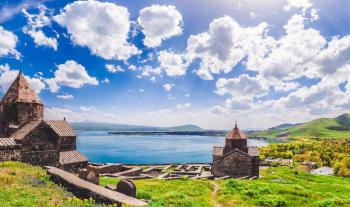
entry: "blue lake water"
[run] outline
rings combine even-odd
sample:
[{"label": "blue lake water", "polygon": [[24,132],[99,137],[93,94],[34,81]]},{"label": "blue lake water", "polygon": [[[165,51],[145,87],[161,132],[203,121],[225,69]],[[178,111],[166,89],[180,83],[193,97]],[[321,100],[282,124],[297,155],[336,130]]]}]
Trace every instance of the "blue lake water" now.
[{"label": "blue lake water", "polygon": [[[154,135],[150,136],[140,135],[134,135],[130,136],[109,134],[105,131],[92,131],[78,130],[77,146],[78,150],[88,157],[91,162],[108,163],[128,163],[132,164],[181,163],[208,163],[212,161],[212,157],[211,155],[213,146],[224,146],[224,138],[213,137],[209,136],[190,136],[168,135]],[[248,145],[253,146],[264,146],[269,143],[265,140],[248,139]]]}]

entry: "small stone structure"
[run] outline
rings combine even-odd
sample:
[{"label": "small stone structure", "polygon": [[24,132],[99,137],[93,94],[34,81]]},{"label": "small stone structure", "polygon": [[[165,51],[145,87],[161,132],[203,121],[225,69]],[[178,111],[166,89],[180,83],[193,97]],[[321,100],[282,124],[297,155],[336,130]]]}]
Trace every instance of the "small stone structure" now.
[{"label": "small stone structure", "polygon": [[228,133],[225,139],[225,147],[214,147],[213,152],[213,160],[211,168],[212,174],[216,177],[223,177],[228,176],[237,178],[250,176],[255,177],[259,177],[259,151],[257,147],[247,147],[247,140],[246,135],[242,132],[238,128],[236,123],[232,131]]},{"label": "small stone structure", "polygon": [[20,72],[10,87],[3,97],[0,103],[0,143],[6,143],[0,146],[0,161],[20,161],[36,165],[45,165],[56,166],[69,171],[75,171],[86,166],[88,161],[87,158],[76,150],[76,133],[65,120],[44,120],[44,105],[38,96]]}]

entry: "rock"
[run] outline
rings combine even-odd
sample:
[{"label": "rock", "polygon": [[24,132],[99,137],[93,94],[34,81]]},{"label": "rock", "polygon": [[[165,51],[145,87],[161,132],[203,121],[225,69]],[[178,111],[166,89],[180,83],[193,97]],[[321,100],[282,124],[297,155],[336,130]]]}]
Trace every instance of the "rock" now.
[{"label": "rock", "polygon": [[97,185],[99,185],[99,174],[95,167],[94,166],[90,166],[90,164],[87,168],[87,179],[86,179],[87,181]]},{"label": "rock", "polygon": [[122,179],[117,185],[116,191],[125,195],[132,197],[136,197],[136,187],[133,182],[127,179]]}]

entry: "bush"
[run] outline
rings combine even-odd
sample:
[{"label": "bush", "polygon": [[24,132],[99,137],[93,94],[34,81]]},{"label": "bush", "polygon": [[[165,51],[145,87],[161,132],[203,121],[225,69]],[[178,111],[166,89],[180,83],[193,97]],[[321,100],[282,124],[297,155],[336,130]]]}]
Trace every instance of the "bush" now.
[{"label": "bush", "polygon": [[272,197],[270,196],[266,196],[259,198],[256,203],[257,205],[262,206],[267,206],[278,207],[282,207],[287,205],[286,201],[282,198],[277,196]]}]

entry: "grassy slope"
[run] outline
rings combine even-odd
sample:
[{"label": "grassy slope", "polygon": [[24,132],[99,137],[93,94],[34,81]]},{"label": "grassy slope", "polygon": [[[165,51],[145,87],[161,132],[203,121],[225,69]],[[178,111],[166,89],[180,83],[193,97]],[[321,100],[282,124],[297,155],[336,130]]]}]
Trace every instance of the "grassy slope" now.
[{"label": "grassy slope", "polygon": [[95,206],[93,200],[82,200],[75,198],[69,193],[62,188],[49,181],[49,177],[44,169],[26,164],[15,162],[0,162],[0,207],[51,207],[55,206],[62,207],[89,207]]},{"label": "grassy slope", "polygon": [[297,137],[301,137],[308,138],[306,137],[317,138],[350,138],[350,130],[343,131],[337,130],[331,130],[326,127],[350,127],[350,114],[345,114],[335,118],[324,118],[318,119],[293,127],[287,129],[279,130],[267,130],[256,133],[252,135],[254,136],[275,137],[280,134],[288,134],[289,137],[293,138]]}]

